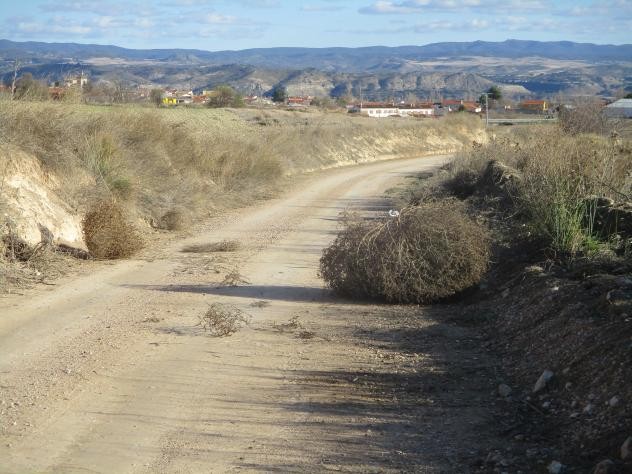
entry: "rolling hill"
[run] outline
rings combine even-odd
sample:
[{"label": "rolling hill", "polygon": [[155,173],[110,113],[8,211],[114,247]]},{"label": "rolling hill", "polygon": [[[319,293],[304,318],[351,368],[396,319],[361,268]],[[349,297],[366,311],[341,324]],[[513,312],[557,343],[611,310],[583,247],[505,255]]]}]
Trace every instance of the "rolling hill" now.
[{"label": "rolling hill", "polygon": [[96,80],[120,80],[131,85],[142,84],[200,89],[228,83],[243,92],[265,93],[278,84],[285,85],[291,93],[334,96],[363,93],[368,99],[415,94],[420,97],[447,96],[474,97],[491,84],[507,85],[508,94],[541,96],[560,93],[613,95],[619,89],[632,88],[632,45],[600,45],[584,43],[509,40],[502,42],[437,43],[420,46],[345,48],[275,48],[212,52],[199,50],[167,49],[136,50],[107,45],[63,43],[17,42],[0,39],[0,74],[7,76],[16,57],[25,64],[23,70],[50,81],[58,80],[71,71],[82,69]]}]

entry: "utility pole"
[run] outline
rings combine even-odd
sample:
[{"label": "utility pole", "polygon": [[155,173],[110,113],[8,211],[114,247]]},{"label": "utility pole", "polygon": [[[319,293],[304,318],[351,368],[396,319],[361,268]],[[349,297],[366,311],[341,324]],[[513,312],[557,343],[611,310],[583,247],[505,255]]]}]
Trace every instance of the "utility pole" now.
[{"label": "utility pole", "polygon": [[485,97],[485,101],[486,119],[486,128],[490,127],[489,126],[489,109],[488,107],[489,103],[488,99],[489,93],[487,92],[484,93]]}]

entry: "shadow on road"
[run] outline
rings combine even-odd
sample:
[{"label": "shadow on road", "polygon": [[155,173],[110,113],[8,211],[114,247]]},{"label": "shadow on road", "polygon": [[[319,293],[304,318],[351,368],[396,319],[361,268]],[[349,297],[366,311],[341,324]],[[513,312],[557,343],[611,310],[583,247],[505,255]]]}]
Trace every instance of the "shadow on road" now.
[{"label": "shadow on road", "polygon": [[[275,457],[267,464],[242,462],[242,468],[274,472],[344,471],[363,472],[427,472],[455,473],[476,471],[475,465],[492,447],[507,446],[507,441],[496,435],[507,427],[494,417],[490,405],[490,389],[494,384],[494,361],[481,351],[479,337],[474,331],[432,319],[430,309],[377,306],[346,312],[330,306],[321,320],[329,324],[315,328],[317,334],[328,335],[337,349],[326,348],[317,340],[306,343],[306,354],[330,352],[327,357],[318,356],[322,366],[284,372],[291,383],[285,386],[286,395],[279,396],[279,404],[292,413],[293,446],[300,446],[300,452],[284,457]],[[290,401],[298,388],[303,395],[299,400]],[[349,346],[357,356],[349,357]],[[362,316],[361,324],[357,319],[360,312]]]},{"label": "shadow on road", "polygon": [[125,288],[138,289],[152,291],[185,293],[200,294],[241,298],[252,298],[266,300],[273,300],[293,302],[335,302],[339,304],[351,304],[352,302],[336,297],[330,290],[322,288],[294,286],[277,286],[259,285],[235,286],[190,285],[124,285]]}]

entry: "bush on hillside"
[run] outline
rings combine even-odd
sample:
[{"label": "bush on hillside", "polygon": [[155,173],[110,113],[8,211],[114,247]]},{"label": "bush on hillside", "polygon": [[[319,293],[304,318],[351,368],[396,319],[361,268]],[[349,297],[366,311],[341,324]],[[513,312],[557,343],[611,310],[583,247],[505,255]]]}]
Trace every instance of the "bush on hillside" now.
[{"label": "bush on hillside", "polygon": [[159,223],[158,228],[171,231],[179,231],[185,229],[190,223],[188,217],[182,210],[178,209],[171,209],[161,216]]},{"label": "bush on hillside", "polygon": [[376,221],[356,220],[347,221],[343,230],[329,248],[325,249],[320,262],[320,273],[330,288],[342,295],[363,298],[373,298],[395,303],[415,303],[424,304],[453,295],[478,283],[487,269],[490,255],[488,234],[484,228],[467,216],[460,205],[452,201],[428,203],[404,209],[398,217]]},{"label": "bush on hillside", "polygon": [[603,111],[603,107],[599,101],[595,100],[585,100],[571,107],[561,107],[559,114],[559,122],[561,130],[568,134],[575,135],[583,133],[604,134],[609,132],[609,125],[608,120]]},{"label": "bush on hillside", "polygon": [[218,86],[210,97],[208,102],[208,106],[214,108],[219,108],[232,107],[236,108],[244,106],[244,101],[242,96],[230,86],[222,85],[223,86]]},{"label": "bush on hillside", "polygon": [[617,227],[608,220],[608,229],[604,229],[597,215],[594,203],[604,198],[614,202],[629,201],[632,187],[632,150],[628,142],[583,133],[569,134],[556,127],[535,127],[513,131],[506,139],[496,139],[460,154],[450,166],[448,176],[443,186],[459,197],[468,196],[473,190],[498,196],[502,190],[520,216],[525,217],[533,233],[547,242],[549,247],[559,259],[572,259],[576,256],[589,254],[613,237],[612,229]]},{"label": "bush on hillside", "polygon": [[126,258],[132,256],[142,248],[143,244],[140,234],[133,224],[127,219],[125,209],[119,204],[112,200],[104,200],[98,202],[89,209],[82,222],[82,226],[85,242],[92,256],[99,259],[109,259]]}]

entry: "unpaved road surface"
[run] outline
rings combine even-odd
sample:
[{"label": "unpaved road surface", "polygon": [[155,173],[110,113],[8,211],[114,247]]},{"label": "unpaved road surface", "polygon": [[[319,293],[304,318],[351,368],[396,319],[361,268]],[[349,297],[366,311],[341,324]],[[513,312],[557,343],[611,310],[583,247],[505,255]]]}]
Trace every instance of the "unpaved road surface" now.
[{"label": "unpaved road surface", "polygon": [[[64,280],[54,288],[0,301],[0,472],[8,472],[308,472],[339,471],[368,472],[470,472],[465,461],[486,444],[483,432],[492,421],[485,407],[490,363],[478,348],[477,335],[448,321],[438,322],[429,309],[353,303],[332,297],[316,274],[322,248],[334,238],[340,212],[346,209],[383,212],[383,192],[411,173],[431,169],[445,162],[445,156],[369,164],[316,174],[284,197],[201,224],[195,236],[153,249],[137,260],[97,265],[91,274]],[[251,316],[251,322],[229,338],[212,337],[197,323],[213,302],[234,305]],[[224,240],[239,240],[242,249],[231,253],[184,253],[183,246]],[[220,284],[234,270],[248,281],[232,287]]]}]

